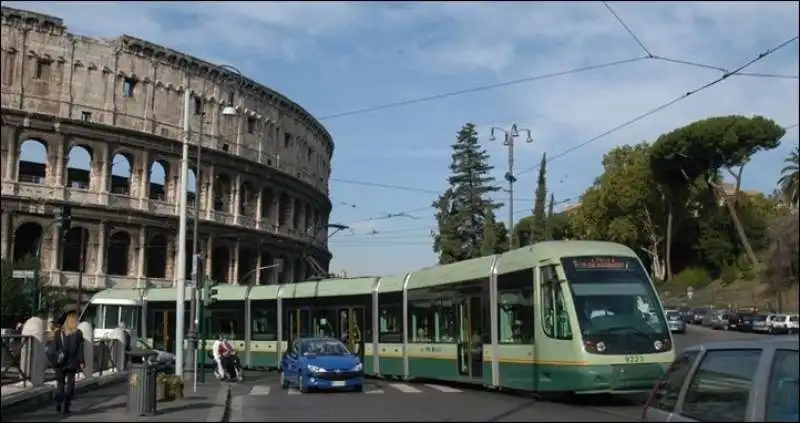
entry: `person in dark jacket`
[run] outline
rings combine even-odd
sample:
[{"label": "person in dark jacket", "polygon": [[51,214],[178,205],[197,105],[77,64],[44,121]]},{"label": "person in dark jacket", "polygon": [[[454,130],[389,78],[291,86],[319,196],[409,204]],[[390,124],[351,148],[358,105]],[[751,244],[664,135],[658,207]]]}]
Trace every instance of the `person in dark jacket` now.
[{"label": "person in dark jacket", "polygon": [[83,352],[84,342],[83,334],[78,328],[78,315],[75,309],[67,309],[60,320],[60,328],[55,332],[54,339],[55,348],[51,359],[56,375],[57,387],[55,399],[57,412],[64,414],[70,414],[70,406],[74,395],[76,374],[84,369],[84,356]]}]

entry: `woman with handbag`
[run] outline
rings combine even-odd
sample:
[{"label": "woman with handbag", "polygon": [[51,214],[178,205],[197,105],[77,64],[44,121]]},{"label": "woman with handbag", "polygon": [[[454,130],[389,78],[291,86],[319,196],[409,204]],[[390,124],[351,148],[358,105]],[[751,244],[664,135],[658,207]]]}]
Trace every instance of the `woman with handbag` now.
[{"label": "woman with handbag", "polygon": [[55,331],[54,342],[55,346],[51,359],[56,374],[57,388],[55,397],[56,403],[56,411],[65,415],[70,413],[70,406],[74,395],[76,374],[84,369],[84,357],[83,353],[84,341],[83,334],[78,328],[78,319],[77,310],[69,309],[64,312],[60,328]]}]

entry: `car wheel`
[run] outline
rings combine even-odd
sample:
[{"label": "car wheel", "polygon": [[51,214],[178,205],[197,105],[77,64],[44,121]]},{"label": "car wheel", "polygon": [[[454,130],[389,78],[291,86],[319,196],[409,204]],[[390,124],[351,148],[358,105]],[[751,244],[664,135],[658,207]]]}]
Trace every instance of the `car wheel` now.
[{"label": "car wheel", "polygon": [[286,377],[285,372],[281,371],[280,374],[280,385],[282,389],[286,389],[289,387],[289,383]]},{"label": "car wheel", "polygon": [[771,335],[774,334],[774,329],[773,327],[769,327],[767,332]]},{"label": "car wheel", "polygon": [[360,385],[356,385],[353,387],[353,391],[358,393],[363,392],[363,385],[362,385],[358,384]]},{"label": "car wheel", "polygon": [[309,391],[308,385],[307,387],[304,382],[304,379],[301,374],[298,378],[298,390],[302,393],[308,393]]}]

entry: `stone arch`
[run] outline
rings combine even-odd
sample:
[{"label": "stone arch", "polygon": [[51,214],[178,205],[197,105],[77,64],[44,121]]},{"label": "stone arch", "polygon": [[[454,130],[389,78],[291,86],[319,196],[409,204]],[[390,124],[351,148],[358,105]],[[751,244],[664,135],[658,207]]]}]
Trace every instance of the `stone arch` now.
[{"label": "stone arch", "polygon": [[278,226],[283,227],[290,223],[292,220],[292,200],[286,192],[281,192],[279,199],[279,208],[278,223],[277,221]]},{"label": "stone arch", "polygon": [[125,276],[129,275],[130,269],[129,262],[130,264],[129,256],[132,244],[132,236],[126,231],[122,230],[118,230],[111,233],[108,239],[107,246],[107,268],[106,272],[108,275]]},{"label": "stone arch", "polygon": [[173,168],[171,169],[170,163],[165,160],[157,159],[153,160],[149,168],[149,175],[148,180],[150,185],[149,190],[149,198],[155,200],[164,201],[168,201],[171,197],[172,186],[171,181]]},{"label": "stone arch", "polygon": [[66,186],[70,188],[88,190],[91,188],[92,174],[94,155],[94,151],[89,145],[81,143],[76,143],[71,146],[67,155],[66,172]]},{"label": "stone arch", "polygon": [[216,178],[216,183],[214,189],[214,210],[229,213],[231,212],[232,208],[231,209],[232,183],[231,179],[226,173],[219,173]]},{"label": "stone arch", "polygon": [[40,223],[33,221],[28,221],[18,225],[14,232],[13,249],[12,257],[14,261],[22,260],[29,256],[34,257],[37,255],[42,236],[44,232],[43,227]]},{"label": "stone arch", "polygon": [[201,183],[197,178],[196,167],[190,166],[188,171],[187,190],[187,204],[191,207],[195,207],[199,198],[200,198],[199,194],[202,189],[199,184]]},{"label": "stone arch", "polygon": [[114,152],[111,161],[109,165],[110,185],[109,191],[114,194],[130,196],[134,193],[131,186],[133,165],[135,164],[134,154],[122,149],[121,149]]},{"label": "stone arch", "polygon": [[[267,285],[275,283],[276,279],[275,278],[276,271],[275,267],[267,267],[269,268],[262,269],[260,273],[260,280],[256,282],[260,285]],[[274,265],[274,257],[270,252],[266,250],[262,250],[260,254],[261,254],[261,260],[262,266],[269,266]]]},{"label": "stone arch", "polygon": [[254,186],[250,181],[246,180],[241,183],[239,199],[240,200],[239,209],[239,213],[245,216],[256,218],[256,212],[258,204],[258,192]]},{"label": "stone arch", "polygon": [[168,248],[168,242],[167,237],[161,234],[155,234],[150,237],[145,247],[146,251],[145,255],[146,257],[145,270],[147,278],[160,278],[162,279],[166,277]]},{"label": "stone arch", "polygon": [[262,189],[261,203],[261,216],[259,216],[260,219],[270,221],[270,223],[274,224],[277,222],[271,222],[274,216],[274,210],[276,197],[273,191],[270,187],[266,187]]},{"label": "stone arch", "polygon": [[220,245],[214,246],[212,253],[211,272],[211,279],[220,283],[228,283],[229,279],[229,273],[231,256],[229,245],[225,244],[226,245]]},{"label": "stone arch", "polygon": [[250,285],[256,282],[258,260],[257,262],[257,252],[250,246],[241,246],[239,251],[238,264],[237,268],[238,272],[236,279],[238,283]]},{"label": "stone arch", "polygon": [[25,183],[45,184],[47,175],[51,171],[48,167],[48,145],[46,141],[38,138],[27,138],[19,145],[18,168],[17,181]]},{"label": "stone arch", "polygon": [[65,234],[62,242],[62,249],[61,268],[63,271],[76,272],[86,271],[86,266],[88,247],[90,240],[90,233],[88,229],[82,226],[73,226]]}]

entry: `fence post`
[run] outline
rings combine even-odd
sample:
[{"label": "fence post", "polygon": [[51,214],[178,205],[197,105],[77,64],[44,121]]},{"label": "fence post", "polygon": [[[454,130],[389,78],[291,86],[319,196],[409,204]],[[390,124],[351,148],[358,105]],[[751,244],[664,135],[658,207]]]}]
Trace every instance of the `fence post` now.
[{"label": "fence post", "polygon": [[[78,326],[78,328],[82,333],[84,341],[83,350],[85,366],[83,371],[85,379],[93,376],[95,371],[102,371],[103,367],[102,362],[97,370],[95,367],[95,362],[94,357],[95,353],[94,334],[92,325],[88,322],[81,322]],[[102,350],[100,353],[102,358]]]},{"label": "fence post", "polygon": [[125,351],[126,331],[122,328],[119,327],[114,329],[109,336],[111,343],[111,348],[109,348],[115,369],[116,368],[120,373],[126,369],[125,359],[126,361]]},{"label": "fence post", "polygon": [[48,366],[46,348],[45,320],[37,317],[31,317],[25,323],[21,331],[24,339],[22,344],[20,366],[30,382],[34,386],[41,386],[44,382],[44,376],[45,370]]}]

